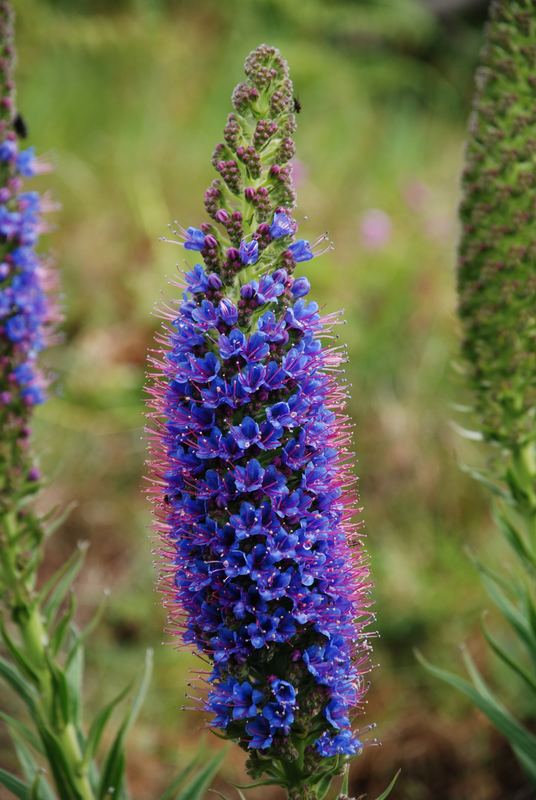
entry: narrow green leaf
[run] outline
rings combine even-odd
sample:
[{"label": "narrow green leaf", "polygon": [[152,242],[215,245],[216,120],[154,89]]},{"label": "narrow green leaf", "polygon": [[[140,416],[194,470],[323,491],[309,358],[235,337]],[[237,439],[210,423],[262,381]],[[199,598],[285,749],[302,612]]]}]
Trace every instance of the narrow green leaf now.
[{"label": "narrow green leaf", "polygon": [[536,557],[531,551],[523,535],[506,515],[498,509],[495,509],[493,516],[498,527],[509,544],[518,557],[523,566],[533,575],[536,568]]},{"label": "narrow green leaf", "polygon": [[18,760],[24,776],[27,781],[33,782],[36,774],[39,768],[32,754],[21,737],[17,734],[15,730],[10,730],[10,733]]},{"label": "narrow green leaf", "polygon": [[5,723],[8,728],[16,730],[25,741],[38,752],[42,754],[43,750],[41,743],[30,728],[17,719],[0,710],[0,719]]},{"label": "narrow green leaf", "polygon": [[55,725],[60,728],[71,720],[71,702],[69,688],[66,675],[62,668],[47,654],[46,655],[48,670],[51,677],[52,689],[52,712]]},{"label": "narrow green leaf", "polygon": [[54,794],[44,779],[43,780],[42,769],[35,760],[32,754],[26,745],[23,737],[15,730],[10,728],[10,734],[13,740],[14,747],[25,779],[31,784],[30,791],[30,800],[55,800]]},{"label": "narrow green leaf", "polygon": [[536,680],[530,672],[510,655],[497,641],[483,623],[482,627],[483,633],[488,643],[497,656],[508,666],[526,683],[530,690],[536,694]]},{"label": "narrow green leaf", "polygon": [[80,703],[83,693],[84,650],[82,642],[80,641],[73,654],[68,660],[65,667],[65,676],[68,689],[69,711],[70,718],[77,722],[80,722],[81,712]]},{"label": "narrow green leaf", "polygon": [[518,505],[525,506],[530,503],[530,496],[531,488],[523,485],[522,485],[519,474],[511,468],[509,467],[506,472],[506,480],[512,494],[514,500]]},{"label": "narrow green leaf", "polygon": [[35,712],[35,704],[33,688],[20,674],[18,670],[2,658],[0,658],[0,675],[12,688],[16,693],[24,702],[33,715]]},{"label": "narrow green leaf", "polygon": [[509,713],[502,709],[498,703],[489,699],[491,695],[486,687],[486,695],[482,694],[464,679],[455,674],[434,666],[419,653],[415,654],[420,663],[431,673],[463,693],[482,711],[505,737],[529,759],[536,763],[536,737],[520,725]]},{"label": "narrow green leaf", "polygon": [[30,800],[55,800],[55,796],[52,790],[44,778],[42,771],[36,773],[30,792]]},{"label": "narrow green leaf", "polygon": [[460,649],[466,669],[476,689],[483,698],[500,708],[502,713],[509,714],[507,710],[494,696],[482,677],[466,646],[465,645],[461,645]]},{"label": "narrow green leaf", "polygon": [[0,785],[2,785],[10,791],[11,791],[13,795],[21,800],[30,800],[29,787],[15,776],[0,767]]},{"label": "narrow green leaf", "polygon": [[112,774],[112,778],[102,795],[103,800],[116,800],[124,797],[124,789],[123,785],[125,768],[125,755],[122,749],[116,753],[114,760],[114,770]]},{"label": "narrow green leaf", "polygon": [[484,473],[476,468],[461,463],[459,464],[461,471],[465,473],[484,486],[495,496],[499,497],[506,502],[511,501],[511,495],[506,489],[492,480]]},{"label": "narrow green leaf", "polygon": [[125,739],[138,714],[148,689],[152,668],[152,650],[147,650],[144,670],[141,681],[130,708],[117,733],[105,763],[99,789],[99,799],[103,800],[110,795],[110,789],[115,793],[115,799],[120,794],[124,777],[124,760],[123,751]]},{"label": "narrow green leaf", "polygon": [[200,757],[198,755],[193,761],[184,768],[175,778],[160,797],[159,800],[174,800],[176,797],[176,793],[181,785],[184,783],[194,769],[195,769],[199,762]]},{"label": "narrow green leaf", "polygon": [[333,778],[333,775],[326,775],[317,783],[316,789],[318,796],[319,800],[323,800],[329,792]]},{"label": "narrow green leaf", "polygon": [[74,593],[70,593],[68,606],[55,628],[50,638],[50,650],[53,656],[57,656],[65,640],[67,635],[71,630],[71,624],[75,614],[76,608],[76,598]]},{"label": "narrow green leaf", "polygon": [[399,769],[394,776],[392,780],[388,786],[382,794],[375,799],[377,800],[385,800],[391,793],[401,773],[401,769]]},{"label": "narrow green leaf", "polygon": [[31,662],[20,648],[15,643],[9,634],[2,617],[0,617],[0,635],[6,648],[15,664],[25,676],[35,683],[39,683],[39,677],[34,667]]},{"label": "narrow green leaf", "polygon": [[483,583],[490,597],[522,641],[526,647],[535,664],[536,664],[536,639],[531,630],[527,621],[519,609],[510,600],[499,586],[505,586],[505,579],[500,579],[491,570],[476,561]]},{"label": "narrow green leaf", "polygon": [[101,600],[97,608],[92,617],[85,627],[80,631],[78,633],[78,638],[81,644],[87,640],[87,639],[96,628],[101,620],[109,598],[109,592],[105,591]]},{"label": "narrow green leaf", "polygon": [[38,722],[38,730],[46,753],[46,757],[51,770],[58,793],[61,800],[79,800],[79,795],[71,773],[70,765],[66,762],[64,751],[55,734],[44,725]]},{"label": "narrow green leaf", "polygon": [[536,609],[532,595],[529,589],[525,585],[521,585],[521,593],[527,621],[534,640],[536,641]]},{"label": "narrow green leaf", "polygon": [[233,784],[233,787],[237,789],[237,790],[242,789],[248,790],[262,786],[275,785],[281,785],[280,781],[270,778],[247,784]]},{"label": "narrow green leaf", "polygon": [[536,763],[521,752],[515,747],[513,747],[515,754],[523,768],[532,782],[536,785]]},{"label": "narrow green leaf", "polygon": [[96,754],[102,735],[113,711],[120,702],[121,702],[131,689],[130,683],[110,702],[97,714],[92,723],[87,737],[84,755],[84,763],[89,764]]},{"label": "narrow green leaf", "polygon": [[[47,538],[51,536],[66,520],[77,506],[77,502],[73,501],[64,508],[57,506],[41,518],[41,523]],[[57,513],[59,509],[61,509],[61,513]]]},{"label": "narrow green leaf", "polygon": [[341,793],[348,795],[349,793],[349,781],[350,767],[349,762],[345,768],[342,781],[341,788]]},{"label": "narrow green leaf", "polygon": [[215,755],[187,787],[176,796],[175,800],[203,800],[204,795],[214,776],[217,772],[225,756],[225,751]]},{"label": "narrow green leaf", "polygon": [[475,441],[483,441],[483,435],[481,431],[477,431],[466,428],[460,425],[453,421],[452,420],[450,424],[454,431],[463,438],[468,440]]},{"label": "narrow green leaf", "polygon": [[87,542],[79,542],[77,548],[65,563],[49,580],[42,588],[39,595],[39,602],[42,606],[48,622],[50,624],[54,618],[70,587],[77,576],[82,566],[88,547]]}]

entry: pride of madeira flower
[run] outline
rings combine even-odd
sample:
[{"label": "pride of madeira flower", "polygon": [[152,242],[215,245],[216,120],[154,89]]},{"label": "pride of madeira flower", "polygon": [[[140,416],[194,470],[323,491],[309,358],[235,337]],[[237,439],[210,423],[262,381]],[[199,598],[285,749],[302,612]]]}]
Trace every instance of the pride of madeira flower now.
[{"label": "pride of madeira flower", "polygon": [[41,217],[47,205],[37,192],[24,190],[24,180],[43,170],[43,166],[34,155],[33,148],[20,149],[18,140],[26,135],[25,124],[15,110],[13,72],[12,14],[8,2],[0,2],[0,305],[0,428],[2,432],[0,446],[0,494],[4,500],[0,504],[0,510],[20,493],[22,484],[37,477],[37,471],[27,464],[30,457],[27,446],[29,418],[33,407],[45,399],[46,380],[38,364],[38,355],[45,345],[57,319],[56,307],[48,290],[52,288],[53,278],[43,259],[36,250],[40,233],[46,228]]},{"label": "pride of madeira flower", "polygon": [[170,620],[184,641],[209,658],[208,697],[202,704],[212,715],[211,725],[249,751],[249,774],[285,787],[292,798],[322,797],[331,779],[363,747],[351,724],[351,712],[363,703],[370,652],[366,629],[371,620],[369,573],[359,523],[355,523],[356,504],[349,420],[345,413],[346,388],[338,376],[344,356],[330,331],[340,315],[321,316],[317,303],[308,300],[309,280],[294,275],[297,265],[323,253],[325,236],[313,243],[297,238],[291,170],[295,124],[292,87],[286,62],[274,48],[262,44],[245,60],[246,81],[235,88],[222,142],[216,146],[212,162],[219,175],[205,193],[205,207],[213,222],[175,231],[174,242],[199,253],[204,261],[186,272],[183,302],[171,309],[151,360],[155,370],[150,389],[153,425],[154,481],[152,487],[162,545],[162,578]]}]

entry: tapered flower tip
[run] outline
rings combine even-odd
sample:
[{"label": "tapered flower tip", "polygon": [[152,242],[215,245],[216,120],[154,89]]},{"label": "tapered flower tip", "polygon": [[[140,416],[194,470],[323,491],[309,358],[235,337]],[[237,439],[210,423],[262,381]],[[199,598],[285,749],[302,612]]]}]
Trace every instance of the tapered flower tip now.
[{"label": "tapered flower tip", "polygon": [[288,64],[276,48],[268,45],[262,44],[250,53],[245,60],[244,69],[248,82],[238,84],[233,93],[232,100],[236,110],[242,112],[255,107],[262,95],[272,94],[270,108],[273,113],[281,113],[290,108],[292,101],[292,84],[289,78]]},{"label": "tapered flower tip", "polygon": [[527,0],[497,0],[492,4],[468,137],[460,214],[462,225],[458,274],[459,312],[463,329],[463,348],[484,437],[510,447],[521,446],[534,439],[536,411],[536,350],[534,343],[536,308],[534,301],[536,282],[536,206],[534,201],[536,185],[536,119],[533,112],[536,81],[534,73],[534,44],[536,33],[535,5]]}]

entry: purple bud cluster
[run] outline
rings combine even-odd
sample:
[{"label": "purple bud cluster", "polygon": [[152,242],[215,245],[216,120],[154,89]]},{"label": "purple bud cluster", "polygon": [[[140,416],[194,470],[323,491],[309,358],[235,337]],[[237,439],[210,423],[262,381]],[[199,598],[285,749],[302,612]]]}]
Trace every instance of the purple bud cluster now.
[{"label": "purple bud cluster", "polygon": [[231,113],[228,117],[224,130],[224,138],[229,147],[234,150],[238,147],[241,130],[240,125],[235,115]]},{"label": "purple bud cluster", "polygon": [[277,131],[277,124],[274,120],[269,121],[262,119],[258,121],[254,132],[253,139],[254,146],[259,150],[272,138]]},{"label": "purple bud cluster", "polygon": [[[262,129],[276,143],[267,150],[238,146],[258,154],[261,185],[245,188],[244,197],[253,206],[262,189],[266,200],[260,226],[234,208],[228,193],[211,191],[211,215],[220,228],[188,228],[180,237],[185,248],[199,251],[204,261],[185,274],[186,290],[176,312],[168,316],[163,351],[154,353],[155,380],[150,389],[155,420],[153,493],[162,541],[163,581],[170,618],[184,641],[210,658],[209,693],[205,704],[214,725],[250,752],[249,769],[254,776],[266,771],[266,755],[292,787],[334,774],[346,758],[361,749],[361,742],[353,732],[349,713],[363,701],[370,656],[365,627],[370,623],[369,574],[359,526],[353,521],[357,500],[352,472],[351,425],[345,411],[346,389],[336,375],[344,360],[341,352],[324,341],[338,316],[322,317],[316,303],[308,300],[309,280],[292,275],[295,265],[313,258],[317,251],[307,240],[295,238],[297,226],[290,209],[279,202],[282,184],[290,186],[290,172],[278,160],[289,125],[287,102],[272,120],[274,96],[292,97],[286,64],[275,50],[264,45],[248,57],[246,72],[251,82],[239,86],[232,97],[237,112],[227,120],[227,147],[254,134],[259,145]],[[247,182],[250,167],[238,154],[241,183]],[[305,742],[307,758],[299,760],[298,752]],[[231,225],[240,222],[240,242]]]}]

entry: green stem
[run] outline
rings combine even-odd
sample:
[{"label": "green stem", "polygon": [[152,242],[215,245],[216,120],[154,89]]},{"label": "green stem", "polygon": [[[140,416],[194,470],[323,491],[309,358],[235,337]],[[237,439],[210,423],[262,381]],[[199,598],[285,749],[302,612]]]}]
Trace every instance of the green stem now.
[{"label": "green stem", "polygon": [[62,752],[64,762],[68,768],[71,783],[76,792],[76,800],[96,800],[88,775],[88,766],[84,761],[75,723],[71,721],[59,724],[54,713],[53,673],[51,669],[61,669],[60,665],[51,662],[48,650],[49,637],[40,608],[33,597],[32,591],[28,583],[21,579],[21,573],[17,563],[16,541],[17,537],[17,518],[15,513],[9,513],[4,516],[3,534],[4,540],[0,549],[0,560],[2,577],[9,592],[8,602],[11,608],[12,619],[20,634],[20,651],[32,665],[37,676],[36,682],[39,698],[36,704],[36,712],[42,726],[54,732],[56,740]]}]

